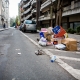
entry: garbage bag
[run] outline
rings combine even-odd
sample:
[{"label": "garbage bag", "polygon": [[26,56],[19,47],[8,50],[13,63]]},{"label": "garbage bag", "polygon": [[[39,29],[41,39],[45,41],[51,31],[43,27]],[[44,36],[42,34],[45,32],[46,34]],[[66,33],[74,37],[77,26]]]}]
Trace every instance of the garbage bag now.
[{"label": "garbage bag", "polygon": [[60,50],[63,50],[67,47],[63,44],[59,44],[55,45],[55,49],[56,48]]},{"label": "garbage bag", "polygon": [[46,42],[41,41],[37,42],[40,44],[38,45],[45,46],[46,46]]},{"label": "garbage bag", "polygon": [[41,37],[40,41],[45,42],[47,42],[46,38],[42,37]]}]

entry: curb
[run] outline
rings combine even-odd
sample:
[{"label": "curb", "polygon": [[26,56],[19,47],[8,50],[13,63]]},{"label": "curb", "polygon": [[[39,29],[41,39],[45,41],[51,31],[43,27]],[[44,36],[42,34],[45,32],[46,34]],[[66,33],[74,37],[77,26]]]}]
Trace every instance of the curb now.
[{"label": "curb", "polygon": [[0,31],[4,31],[4,29],[0,29]]},{"label": "curb", "polygon": [[0,29],[0,31],[3,31],[8,29],[10,28],[6,28],[4,29]]}]

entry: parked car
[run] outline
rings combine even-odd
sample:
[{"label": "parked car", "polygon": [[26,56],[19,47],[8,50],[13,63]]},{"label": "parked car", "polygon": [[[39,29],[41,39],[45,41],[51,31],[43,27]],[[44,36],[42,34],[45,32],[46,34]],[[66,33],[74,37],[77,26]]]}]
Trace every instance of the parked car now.
[{"label": "parked car", "polygon": [[20,26],[19,25],[19,30],[21,30],[22,32],[23,24],[22,22]]},{"label": "parked car", "polygon": [[37,32],[36,23],[35,21],[31,20],[25,20],[23,24],[22,31],[25,32],[26,31]]}]

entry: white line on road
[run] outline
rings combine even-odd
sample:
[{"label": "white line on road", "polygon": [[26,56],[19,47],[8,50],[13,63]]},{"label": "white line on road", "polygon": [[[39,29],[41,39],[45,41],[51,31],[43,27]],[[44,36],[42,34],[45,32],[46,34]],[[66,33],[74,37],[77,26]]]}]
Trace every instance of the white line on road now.
[{"label": "white line on road", "polygon": [[18,53],[19,56],[21,53]]},{"label": "white line on road", "polygon": [[21,49],[17,49],[15,50],[19,50]]},{"label": "white line on road", "polygon": [[64,56],[60,56],[56,55],[58,58],[67,59],[69,60],[80,61],[80,59],[76,58],[68,57]]},{"label": "white line on road", "polygon": [[[60,57],[56,56],[56,62],[63,68],[67,71],[74,77],[79,80],[80,80],[80,73],[78,72],[79,71],[70,66],[59,58]],[[43,49],[44,52],[50,57],[54,56],[53,55],[51,52],[46,49]]]},{"label": "white line on road", "polygon": [[65,52],[69,52],[73,53],[80,54],[80,52],[76,51],[66,51],[62,50],[52,49],[47,49],[53,51]]},{"label": "white line on road", "polygon": [[21,33],[33,43],[40,48],[42,47],[33,40],[23,33],[21,31]]}]

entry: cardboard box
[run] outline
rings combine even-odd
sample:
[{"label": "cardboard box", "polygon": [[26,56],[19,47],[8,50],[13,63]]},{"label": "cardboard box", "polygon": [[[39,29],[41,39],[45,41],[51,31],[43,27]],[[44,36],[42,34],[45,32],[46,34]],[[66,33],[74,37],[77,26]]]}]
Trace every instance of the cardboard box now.
[{"label": "cardboard box", "polygon": [[69,42],[71,44],[77,44],[77,40],[72,38],[64,38],[66,39],[62,39],[62,43],[64,44]]},{"label": "cardboard box", "polygon": [[58,44],[61,44],[62,39],[58,39]]},{"label": "cardboard box", "polygon": [[77,45],[76,44],[73,44],[69,45],[69,51],[77,51]]},{"label": "cardboard box", "polygon": [[66,49],[70,51],[76,51],[77,49],[77,41],[75,39],[71,38],[64,38],[66,39],[62,39],[61,43],[65,44],[66,45]]},{"label": "cardboard box", "polygon": [[52,35],[52,34],[47,33],[49,32],[44,32],[44,38],[45,36],[46,40],[51,41]]}]

